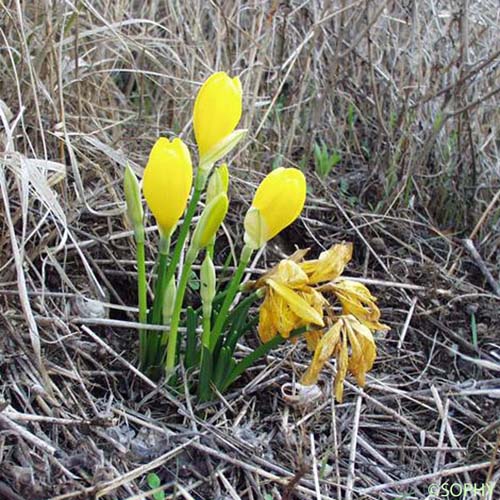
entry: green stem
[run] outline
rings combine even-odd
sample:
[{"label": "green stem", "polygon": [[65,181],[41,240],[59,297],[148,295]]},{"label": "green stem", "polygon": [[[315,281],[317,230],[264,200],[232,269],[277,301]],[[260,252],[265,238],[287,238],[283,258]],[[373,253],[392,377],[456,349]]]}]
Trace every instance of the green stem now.
[{"label": "green stem", "polygon": [[211,311],[212,309],[211,304],[203,307],[203,328],[201,342],[201,349],[200,370],[198,388],[198,394],[200,401],[204,401],[208,399],[210,390],[210,382],[212,378],[212,373],[213,363],[212,354],[209,348],[210,344],[211,322]]},{"label": "green stem", "polygon": [[187,253],[180,280],[178,285],[174,308],[170,326],[170,331],[168,335],[167,355],[165,364],[165,368],[167,379],[173,373],[175,365],[177,346],[177,337],[181,311],[186,288],[190,276],[192,264],[193,264],[196,258],[198,251],[190,248]]},{"label": "green stem", "polygon": [[168,283],[174,274],[178,265],[184,244],[188,234],[191,222],[196,210],[198,202],[200,198],[206,182],[207,174],[199,169],[195,181],[195,187],[191,199],[187,208],[183,222],[181,226],[174,250],[172,258],[167,270],[166,277],[166,282]]},{"label": "green stem", "polygon": [[211,321],[212,307],[210,303],[209,305],[203,307],[203,322],[202,341],[202,345],[208,349],[210,345]]},{"label": "green stem", "polygon": [[161,324],[161,315],[163,303],[166,287],[168,283],[167,276],[167,266],[170,243],[170,236],[166,237],[161,234],[159,246],[159,255],[158,272],[155,290],[155,294],[153,306],[152,319],[152,324]]},{"label": "green stem", "polygon": [[253,249],[245,245],[242,251],[239,264],[233,277],[228,286],[224,301],[217,317],[210,339],[210,350],[213,352],[223,328],[225,322],[230,308],[238,291],[241,280],[252,255]]},{"label": "green stem", "polygon": [[[136,249],[137,273],[138,297],[139,317],[139,321],[142,325],[147,323],[147,289],[145,263],[145,248],[144,227],[139,227],[135,229]],[[139,356],[140,366],[144,368],[145,366],[147,354],[147,330],[141,328],[139,332],[140,346]]]}]

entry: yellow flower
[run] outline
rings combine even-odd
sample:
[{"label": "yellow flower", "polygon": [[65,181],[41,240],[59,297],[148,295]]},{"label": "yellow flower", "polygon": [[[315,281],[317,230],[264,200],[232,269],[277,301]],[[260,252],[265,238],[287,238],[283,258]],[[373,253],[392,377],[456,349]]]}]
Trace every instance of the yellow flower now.
[{"label": "yellow flower", "polygon": [[301,268],[305,271],[308,276],[309,284],[317,284],[322,282],[331,281],[339,277],[343,272],[345,267],[352,257],[353,246],[352,243],[342,243],[334,245],[328,250],[321,253],[318,259],[306,261],[300,264]]},{"label": "yellow flower", "polygon": [[[218,72],[210,76],[204,83],[198,93],[195,102],[193,114],[193,121],[195,136],[199,151],[201,165],[208,163],[213,164],[228,151],[227,139],[233,134],[242,114],[242,91],[239,77],[231,78],[224,72]],[[219,153],[215,154],[218,149]]]},{"label": "yellow flower", "polygon": [[281,261],[272,277],[266,278],[264,283],[266,290],[265,298],[260,310],[258,331],[262,342],[267,342],[278,334],[287,339],[292,331],[303,326],[311,325],[323,326],[323,308],[325,300],[320,293],[307,285],[307,276],[295,262],[286,260]]},{"label": "yellow flower", "polygon": [[[316,349],[311,363],[300,382],[305,385],[315,384],[323,367],[334,354],[337,361],[337,371],[334,384],[337,402],[342,402],[343,394],[343,384],[348,371],[353,374],[361,388],[365,385],[366,374],[373,366],[376,355],[376,348],[372,333],[368,328],[351,315],[339,317],[335,323],[321,338],[317,343]],[[349,345],[352,351],[349,357]]]},{"label": "yellow flower", "polygon": [[377,299],[373,296],[365,285],[361,283],[349,280],[343,280],[327,286],[333,291],[341,303],[344,314],[352,314],[362,323],[371,330],[389,330],[389,327],[379,322],[380,316],[380,311],[375,303]]},{"label": "yellow flower", "polygon": [[255,194],[252,205],[246,215],[245,220],[245,243],[253,249],[259,248],[296,220],[304,206],[306,195],[306,181],[302,172],[295,168],[278,168],[266,176],[259,186]]},{"label": "yellow flower", "polygon": [[[313,360],[300,382],[305,385],[315,384],[323,367],[332,356],[336,358],[335,394],[337,401],[341,402],[343,395],[343,383],[348,372],[355,376],[357,383],[361,386],[365,385],[366,374],[373,366],[376,356],[376,348],[372,330],[385,330],[390,329],[379,322],[380,312],[375,303],[376,299],[363,284],[349,280],[340,280],[339,276],[352,256],[352,244],[342,243],[334,246],[320,255],[318,259],[307,261],[303,260],[308,250],[298,250],[289,259],[283,260],[255,281],[246,285],[250,289],[265,289],[265,298],[260,310],[258,330],[261,340],[266,343],[278,334],[295,342],[300,338],[304,338],[310,351],[314,350]],[[332,291],[342,304],[343,315],[338,317],[321,292],[325,291]],[[325,308],[334,325],[325,330],[322,329]],[[290,336],[292,331],[302,327],[309,327],[302,336]]]},{"label": "yellow flower", "polygon": [[156,220],[162,234],[167,237],[174,229],[178,221],[184,212],[192,185],[192,165],[189,151],[181,139],[177,138],[171,142],[166,138],[158,138],[151,151],[143,176],[143,192],[148,205]]}]

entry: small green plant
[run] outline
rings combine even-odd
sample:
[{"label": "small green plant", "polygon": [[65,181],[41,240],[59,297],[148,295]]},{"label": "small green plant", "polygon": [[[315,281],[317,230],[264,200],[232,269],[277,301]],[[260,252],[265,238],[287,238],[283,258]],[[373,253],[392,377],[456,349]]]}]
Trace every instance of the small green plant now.
[{"label": "small green plant", "polygon": [[[161,485],[161,481],[159,477],[156,473],[149,473],[147,477],[147,481],[148,485],[151,489],[156,489],[160,487]],[[155,500],[165,500],[165,492],[163,491],[158,491],[152,494],[152,498]]]},{"label": "small green plant", "polygon": [[317,142],[314,145],[314,155],[315,167],[316,171],[321,178],[326,178],[334,167],[341,161],[341,156],[338,152],[334,151],[330,152],[327,147],[323,142],[320,146]]}]

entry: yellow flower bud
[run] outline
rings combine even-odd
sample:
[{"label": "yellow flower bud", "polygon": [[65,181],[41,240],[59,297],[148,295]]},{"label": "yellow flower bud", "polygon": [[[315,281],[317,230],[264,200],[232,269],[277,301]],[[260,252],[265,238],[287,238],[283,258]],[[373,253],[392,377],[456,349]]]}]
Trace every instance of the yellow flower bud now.
[{"label": "yellow flower bud", "polygon": [[231,135],[234,133],[243,131],[234,131],[240,119],[242,112],[242,91],[239,77],[231,78],[224,72],[219,72],[210,76],[204,83],[199,91],[195,101],[193,116],[193,122],[196,141],[198,145],[201,166],[210,167],[219,159],[230,151],[241,138],[243,134]]},{"label": "yellow flower bud", "polygon": [[221,224],[227,212],[229,201],[227,196],[225,193],[221,193],[213,199],[204,209],[193,234],[191,246],[196,252],[210,244]]},{"label": "yellow flower bud", "polygon": [[229,174],[227,164],[224,163],[214,171],[210,178],[207,188],[207,203],[214,199],[218,194],[223,193],[227,193],[229,184]]},{"label": "yellow flower bud", "polygon": [[246,215],[245,220],[245,243],[253,249],[259,248],[296,220],[303,208],[306,196],[306,181],[302,172],[295,168],[278,168],[266,176],[259,186],[255,194],[252,205]]},{"label": "yellow flower bud", "polygon": [[166,138],[158,138],[151,151],[147,165],[144,172],[143,181],[143,187],[144,195],[148,205],[156,220],[161,232],[167,237],[172,232],[185,209],[192,185],[192,165],[189,151],[181,139],[177,138],[171,142]]},{"label": "yellow flower bud", "polygon": [[124,177],[124,191],[126,202],[128,217],[134,228],[134,229],[139,228],[143,225],[143,210],[140,191],[140,187],[137,178],[129,164],[127,164]]},{"label": "yellow flower bud", "polygon": [[200,272],[200,278],[201,284],[200,293],[203,305],[203,307],[207,307],[211,305],[215,296],[216,290],[216,273],[215,268],[213,262],[208,253],[207,253],[201,267]]}]

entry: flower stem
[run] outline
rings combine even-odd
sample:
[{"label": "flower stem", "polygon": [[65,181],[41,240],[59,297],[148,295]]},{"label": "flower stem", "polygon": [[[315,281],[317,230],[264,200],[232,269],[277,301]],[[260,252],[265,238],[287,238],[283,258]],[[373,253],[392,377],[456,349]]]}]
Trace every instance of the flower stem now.
[{"label": "flower stem", "polygon": [[[137,227],[134,232],[136,241],[137,280],[138,290],[139,321],[142,325],[147,323],[147,290],[145,264],[145,248],[144,227]],[[147,330],[141,328],[139,332],[140,347],[139,354],[140,366],[144,368],[147,360]]]},{"label": "flower stem", "polygon": [[177,346],[177,337],[181,311],[186,288],[190,276],[192,264],[194,263],[198,252],[190,248],[187,253],[180,280],[178,286],[170,327],[170,331],[168,335],[167,353],[165,365],[165,368],[167,379],[172,375],[175,365]]},{"label": "flower stem", "polygon": [[225,322],[230,308],[235,297],[238,291],[241,280],[252,255],[253,249],[246,245],[245,245],[242,251],[239,264],[233,277],[228,286],[224,301],[219,312],[212,332],[210,338],[210,350],[213,352],[223,328]]},{"label": "flower stem", "polygon": [[167,270],[166,277],[166,283],[168,283],[173,276],[177,268],[185,241],[187,237],[192,219],[195,213],[196,209],[207,179],[207,174],[198,169],[198,173],[195,180],[195,187],[186,211],[185,216],[178,235],[172,258]]},{"label": "flower stem", "polygon": [[210,350],[211,316],[211,312],[212,308],[210,304],[207,308],[204,304],[203,311],[203,328],[201,342],[201,349],[200,370],[198,388],[198,394],[200,401],[204,401],[208,399],[210,390],[210,382],[212,378],[212,371],[213,365],[212,354]]},{"label": "flower stem", "polygon": [[167,283],[167,264],[170,245],[170,236],[164,237],[166,236],[160,235],[159,252],[159,259],[154,299],[152,317],[152,324],[161,324],[161,316],[163,301]]}]

